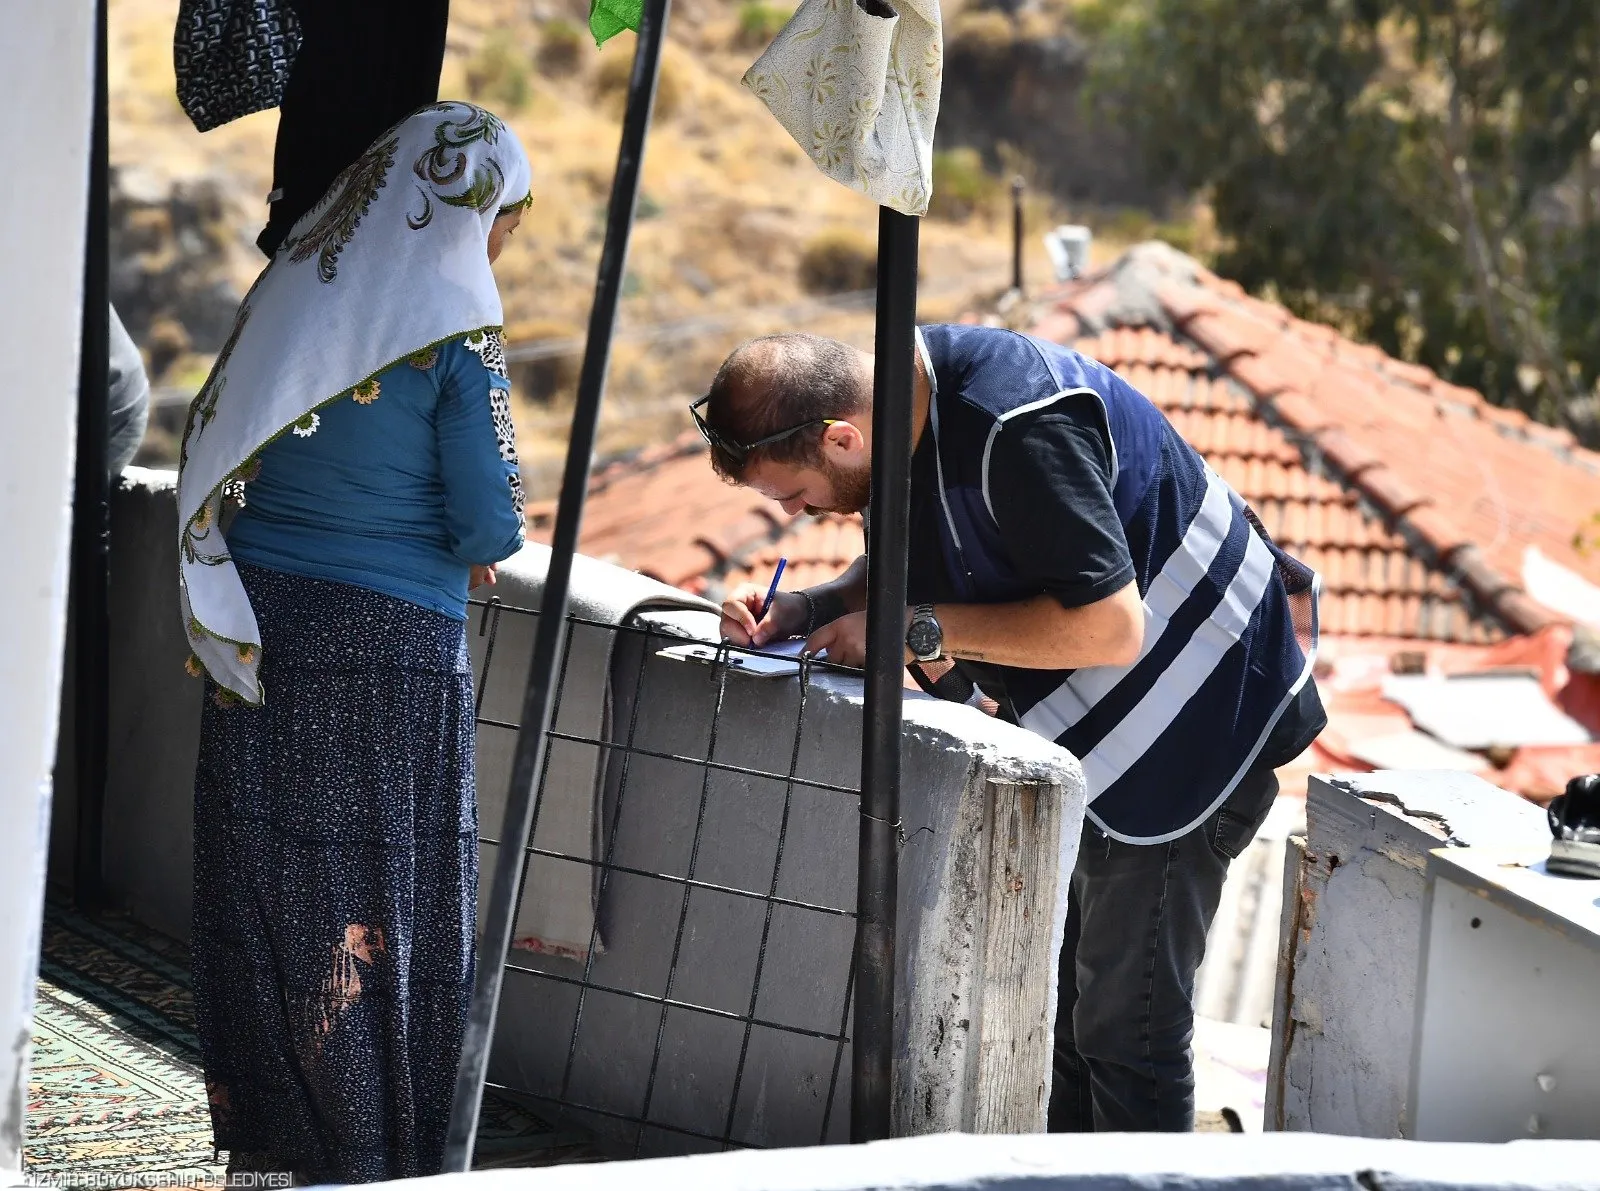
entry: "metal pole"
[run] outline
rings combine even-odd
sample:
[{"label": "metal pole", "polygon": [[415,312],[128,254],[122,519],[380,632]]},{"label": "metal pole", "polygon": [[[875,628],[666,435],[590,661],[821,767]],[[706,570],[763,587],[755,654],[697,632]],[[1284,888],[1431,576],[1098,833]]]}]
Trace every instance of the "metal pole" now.
[{"label": "metal pole", "polygon": [[891,1110],[902,703],[906,623],[907,549],[912,442],[916,305],[919,220],[882,207],[880,215],[868,566],[868,651],[862,755],[858,877],[857,969],[852,1050],[851,1139],[858,1143],[890,1136]]},{"label": "metal pole", "polygon": [[1013,275],[1012,288],[1020,294],[1024,287],[1024,224],[1023,199],[1025,188],[1025,180],[1019,175],[1014,177],[1011,184],[1013,201]]},{"label": "metal pole", "polygon": [[572,560],[577,546],[626,261],[670,0],[646,0],[641,16],[604,241],[562,483],[550,559],[513,762],[511,780],[477,966],[473,1001],[464,1037],[444,1155],[444,1171],[469,1171],[504,972],[514,927],[515,903],[526,861],[526,849],[539,791],[534,787],[546,753],[559,665],[568,631],[567,612]]},{"label": "metal pole", "polygon": [[109,407],[108,180],[108,118],[106,0],[98,0],[95,13],[95,90],[88,189],[88,204],[71,556],[71,602],[73,613],[74,730],[77,814],[73,889],[77,905],[89,913],[102,907],[102,838],[109,732],[109,478],[107,472]]}]

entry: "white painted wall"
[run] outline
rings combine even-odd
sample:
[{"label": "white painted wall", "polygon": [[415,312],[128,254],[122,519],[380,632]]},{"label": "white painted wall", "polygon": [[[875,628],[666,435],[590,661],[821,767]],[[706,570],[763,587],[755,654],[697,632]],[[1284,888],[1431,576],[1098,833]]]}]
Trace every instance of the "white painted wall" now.
[{"label": "white painted wall", "polygon": [[6,474],[0,482],[0,553],[10,565],[0,589],[0,940],[0,1173],[20,1171],[27,1056],[37,958],[64,633],[80,333],[91,106],[93,6],[88,0],[0,0],[0,108],[11,115],[0,128],[0,157],[15,167],[0,193],[0,358],[7,362],[0,384]]},{"label": "white painted wall", "polygon": [[1267,1128],[1379,1138],[1407,1137],[1407,1102],[1430,851],[1449,845],[1548,848],[1549,835],[1541,809],[1470,774],[1420,771],[1312,777],[1308,792],[1308,828],[1304,850],[1290,847],[1291,863],[1300,863],[1298,894],[1285,897],[1282,930],[1289,951],[1280,969],[1267,1108]]}]

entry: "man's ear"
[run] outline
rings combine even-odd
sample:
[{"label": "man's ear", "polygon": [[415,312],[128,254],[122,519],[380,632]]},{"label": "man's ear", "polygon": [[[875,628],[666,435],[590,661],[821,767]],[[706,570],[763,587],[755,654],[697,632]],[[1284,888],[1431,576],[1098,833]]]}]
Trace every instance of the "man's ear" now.
[{"label": "man's ear", "polygon": [[822,439],[825,448],[830,448],[835,452],[848,455],[858,453],[865,446],[865,439],[860,429],[852,421],[839,420],[825,427]]}]

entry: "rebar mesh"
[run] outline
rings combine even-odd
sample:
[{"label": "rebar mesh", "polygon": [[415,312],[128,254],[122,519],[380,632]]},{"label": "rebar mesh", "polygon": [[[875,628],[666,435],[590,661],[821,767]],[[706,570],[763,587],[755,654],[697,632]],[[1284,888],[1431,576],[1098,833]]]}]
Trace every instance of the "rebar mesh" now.
[{"label": "rebar mesh", "polygon": [[[541,955],[515,947],[506,965],[501,1022],[528,982],[542,982],[540,1005],[559,1005],[547,1027],[560,1037],[539,1039],[541,1053],[561,1058],[521,1081],[490,1081],[486,1086],[545,1105],[558,1129],[573,1120],[604,1123],[615,1155],[761,1146],[762,1104],[769,1091],[749,1078],[753,1055],[780,1067],[785,1048],[828,1048],[806,1060],[827,1074],[814,1129],[790,1121],[783,1131],[788,1144],[844,1140],[846,1123],[837,1109],[856,967],[854,888],[837,888],[834,898],[783,891],[786,856],[793,854],[797,801],[808,797],[859,798],[856,788],[802,773],[802,745],[818,662],[800,662],[798,679],[781,680],[794,699],[788,724],[763,723],[762,756],[784,757],[781,767],[725,759],[730,700],[739,701],[746,683],[775,680],[734,677],[725,651],[713,665],[697,667],[711,691],[702,749],[655,748],[640,738],[641,717],[653,697],[646,687],[649,665],[659,649],[683,642],[646,622],[614,625],[573,615],[554,695],[555,707],[517,904],[520,908],[532,861],[582,865],[594,876],[594,916],[587,947],[574,956]],[[584,797],[585,791],[551,791],[546,785],[556,742],[597,750],[604,776],[594,856],[538,844],[540,823],[552,797]],[[631,862],[618,841],[648,837],[653,809],[648,799],[666,771],[699,771],[693,829],[680,864]],[[609,635],[610,679],[616,713],[601,733],[564,730],[562,712],[579,632]],[[726,838],[725,822],[708,839],[708,806],[731,795],[759,803],[764,782],[778,792],[771,868],[742,856],[743,880],[716,877],[729,852],[746,846]],[[535,623],[539,612],[494,600],[474,602],[479,748],[502,732],[513,741],[519,724],[484,710],[496,669],[511,665],[501,629],[514,617]],[[737,1001],[708,994],[707,942],[688,929],[696,899],[724,899],[726,914],[741,925],[737,936],[715,940],[720,956],[750,956]],[[773,1008],[775,984],[792,977],[800,960],[786,950],[798,939],[817,940],[815,962],[846,966],[840,1000],[832,1006]],[[612,933],[626,947],[643,922],[666,927],[651,943],[664,952],[665,963],[625,984],[606,979],[600,970]],[[631,920],[619,923],[607,907],[625,892]],[[686,1085],[695,1108],[692,1122],[682,1116]],[[660,1095],[667,1083],[674,1087],[674,1107]],[[484,834],[480,844],[498,848],[499,841]]]}]

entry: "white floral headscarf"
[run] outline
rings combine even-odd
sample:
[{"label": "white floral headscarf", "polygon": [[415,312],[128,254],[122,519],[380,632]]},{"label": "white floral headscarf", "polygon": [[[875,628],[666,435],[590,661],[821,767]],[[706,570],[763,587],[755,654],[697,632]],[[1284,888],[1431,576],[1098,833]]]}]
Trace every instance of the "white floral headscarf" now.
[{"label": "white floral headscarf", "polygon": [[265,699],[258,675],[262,647],[257,623],[218,523],[223,495],[254,476],[261,449],[285,433],[314,433],[320,407],[347,396],[369,400],[379,372],[458,336],[497,337],[504,316],[487,254],[488,233],[499,212],[529,202],[531,167],[516,135],[490,112],[467,103],[446,102],[424,108],[385,133],[334,182],[320,203],[300,219],[241,304],[234,327],[190,410],[183,441],[178,490],[181,601],[194,672],[205,670],[224,690],[253,705]]}]

